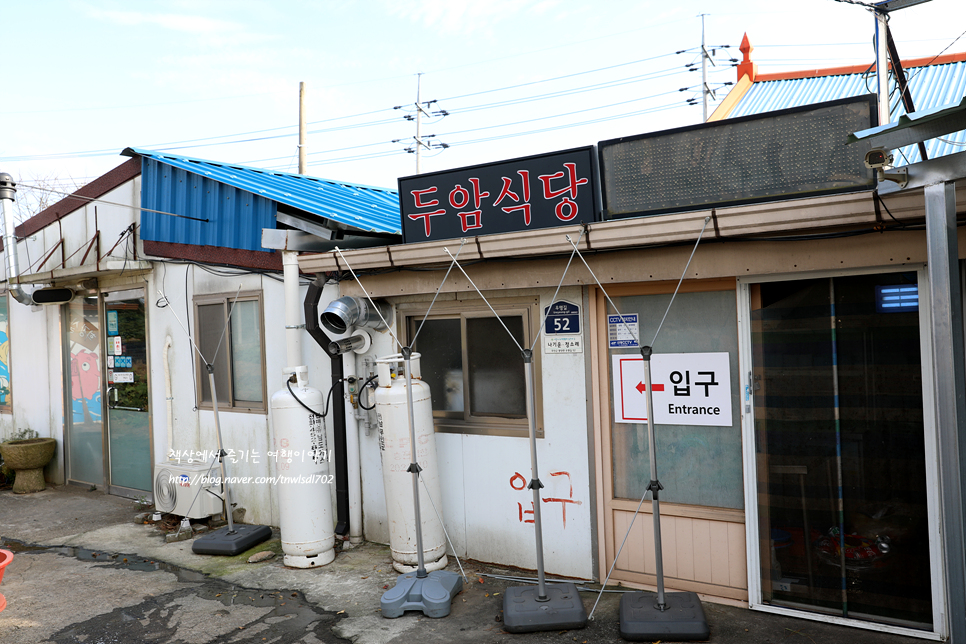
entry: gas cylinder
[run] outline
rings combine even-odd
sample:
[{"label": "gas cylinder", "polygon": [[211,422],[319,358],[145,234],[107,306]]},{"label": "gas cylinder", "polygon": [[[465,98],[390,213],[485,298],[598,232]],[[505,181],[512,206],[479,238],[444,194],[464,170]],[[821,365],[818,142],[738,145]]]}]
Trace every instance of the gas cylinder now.
[{"label": "gas cylinder", "polygon": [[[274,434],[274,451],[277,463],[275,485],[279,510],[279,525],[285,566],[307,568],[325,565],[334,560],[334,526],[332,516],[330,487],[333,483],[330,471],[330,456],[325,429],[320,415],[324,408],[324,394],[306,383],[307,367],[294,368],[297,383],[290,383],[272,396],[271,405]],[[294,371],[288,368],[285,375],[290,376]]]},{"label": "gas cylinder", "polygon": [[[393,566],[399,573],[413,572],[418,565],[412,473],[408,470],[412,461],[410,437],[407,385],[404,370],[405,361],[400,353],[376,360],[378,380],[375,396],[380,448],[390,536],[390,544]],[[439,570],[447,566],[445,532],[433,506],[442,513],[439,471],[437,457],[430,388],[420,377],[418,352],[410,356],[413,413],[416,447],[416,458],[420,469],[419,495],[424,562],[427,571]],[[397,368],[397,375],[392,377],[391,367]]]}]

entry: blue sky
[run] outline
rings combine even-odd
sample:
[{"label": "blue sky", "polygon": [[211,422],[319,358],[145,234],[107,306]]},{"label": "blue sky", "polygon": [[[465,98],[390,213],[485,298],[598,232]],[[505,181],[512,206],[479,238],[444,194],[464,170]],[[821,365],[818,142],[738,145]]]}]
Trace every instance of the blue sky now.
[{"label": "blue sky", "polygon": [[[118,152],[128,146],[167,150],[194,157],[288,171],[297,170],[298,82],[307,83],[309,175],[394,188],[398,177],[415,173],[412,120],[419,72],[422,100],[434,100],[430,112],[446,111],[423,121],[423,134],[451,147],[425,152],[421,164],[425,172],[592,144],[605,139],[698,123],[702,107],[686,105],[687,98],[699,97],[701,13],[705,13],[707,42],[720,61],[709,76],[722,97],[736,73],[729,63],[746,31],[756,49],[752,55],[762,72],[872,63],[873,17],[864,7],[833,0],[711,2],[707,0],[647,1],[493,0],[219,1],[36,0],[3,3],[0,49],[4,68],[0,98],[0,168],[23,182],[55,181],[59,185],[88,181],[124,161]],[[966,50],[966,13],[963,0],[936,0],[892,14],[892,29],[903,59]]]}]

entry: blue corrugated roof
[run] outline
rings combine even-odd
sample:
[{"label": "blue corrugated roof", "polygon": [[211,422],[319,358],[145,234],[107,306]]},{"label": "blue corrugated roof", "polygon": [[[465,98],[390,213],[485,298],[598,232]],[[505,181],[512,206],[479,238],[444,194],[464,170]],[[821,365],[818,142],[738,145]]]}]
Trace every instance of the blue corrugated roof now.
[{"label": "blue corrugated roof", "polygon": [[[871,72],[775,80],[755,81],[727,117],[731,118],[756,114],[838,99],[852,97],[875,92],[875,73]],[[917,112],[958,104],[966,94],[966,60],[936,65],[919,66],[905,69],[912,98]],[[963,151],[966,143],[966,131],[961,131],[926,142],[927,154],[932,158]],[[906,113],[899,96],[894,78],[890,77],[891,114],[893,122]],[[896,166],[921,161],[917,146],[907,146],[896,152]]]},{"label": "blue corrugated roof", "polygon": [[376,233],[401,234],[398,194],[394,190],[327,180],[299,174],[286,173],[193,158],[138,148],[128,148],[122,153],[129,156],[140,156],[249,192],[253,194],[362,231]]}]

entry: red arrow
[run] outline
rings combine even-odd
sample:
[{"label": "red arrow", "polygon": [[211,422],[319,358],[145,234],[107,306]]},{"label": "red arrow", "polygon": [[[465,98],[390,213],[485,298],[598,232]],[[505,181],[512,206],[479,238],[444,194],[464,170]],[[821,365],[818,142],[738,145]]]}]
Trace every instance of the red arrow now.
[{"label": "red arrow", "polygon": [[[664,385],[660,384],[652,384],[652,391],[660,392],[664,392]],[[639,392],[643,394],[646,390],[646,386],[643,382],[639,382],[639,384],[635,387]]]}]

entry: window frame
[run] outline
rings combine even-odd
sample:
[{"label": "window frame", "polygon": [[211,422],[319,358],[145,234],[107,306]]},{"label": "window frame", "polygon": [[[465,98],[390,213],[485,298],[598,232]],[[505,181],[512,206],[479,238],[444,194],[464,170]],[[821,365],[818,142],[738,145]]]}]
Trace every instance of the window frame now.
[{"label": "window frame", "polygon": [[[468,297],[462,300],[458,294],[456,299],[436,302],[427,320],[460,319],[460,324],[464,395],[464,412],[433,410],[435,430],[440,433],[525,437],[529,435],[528,417],[515,418],[491,415],[475,415],[471,413],[469,378],[469,367],[467,333],[467,318],[494,318],[493,313],[484,301],[478,297]],[[536,296],[502,298],[490,300],[493,308],[501,317],[518,315],[522,317],[524,348],[528,348],[536,336],[540,320],[540,298]],[[397,303],[397,329],[400,338],[405,338],[410,344],[429,307],[430,301]],[[542,386],[542,348],[536,345],[533,350],[535,413],[535,433],[538,438],[544,438]],[[529,400],[525,397],[525,403],[529,406]]]},{"label": "window frame", "polygon": [[[226,351],[228,370],[227,378],[228,392],[228,401],[218,401],[219,410],[246,413],[266,414],[268,410],[266,374],[265,317],[261,291],[242,291],[237,294],[227,293],[200,294],[193,297],[195,329],[194,338],[200,338],[201,320],[199,310],[200,306],[220,304],[223,308],[224,318],[228,322],[229,303],[255,302],[259,317],[260,366],[261,376],[261,402],[241,401],[235,399],[233,378],[234,362],[233,342],[230,326],[225,331],[225,337],[221,351]],[[199,409],[214,410],[213,401],[203,399],[204,384],[208,376],[207,371],[199,352],[195,352],[194,358],[196,365],[196,389],[197,405]]]}]

